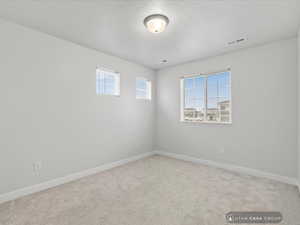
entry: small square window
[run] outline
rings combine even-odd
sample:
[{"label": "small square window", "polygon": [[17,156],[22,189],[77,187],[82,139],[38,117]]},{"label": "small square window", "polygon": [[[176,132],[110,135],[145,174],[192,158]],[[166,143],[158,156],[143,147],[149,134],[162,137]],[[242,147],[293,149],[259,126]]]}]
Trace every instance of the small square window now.
[{"label": "small square window", "polygon": [[144,78],[136,78],[136,99],[142,99],[151,100],[151,81],[148,80]]},{"label": "small square window", "polygon": [[119,96],[120,94],[120,74],[116,72],[111,71],[97,68],[96,71],[96,94],[99,95],[108,95]]}]

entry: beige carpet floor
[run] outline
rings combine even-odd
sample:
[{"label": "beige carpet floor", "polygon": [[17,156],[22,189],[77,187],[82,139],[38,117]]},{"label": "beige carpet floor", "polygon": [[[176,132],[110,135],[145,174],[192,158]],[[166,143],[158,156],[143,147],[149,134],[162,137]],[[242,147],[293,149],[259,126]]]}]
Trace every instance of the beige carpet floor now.
[{"label": "beige carpet floor", "polygon": [[231,211],[266,211],[273,210],[282,212],[284,220],[281,224],[300,225],[300,198],[296,187],[278,182],[230,172],[223,170],[160,156],[153,156],[91,176],[54,188],[9,202],[0,205],[0,225],[7,225],[209,225],[226,225],[225,214]]}]

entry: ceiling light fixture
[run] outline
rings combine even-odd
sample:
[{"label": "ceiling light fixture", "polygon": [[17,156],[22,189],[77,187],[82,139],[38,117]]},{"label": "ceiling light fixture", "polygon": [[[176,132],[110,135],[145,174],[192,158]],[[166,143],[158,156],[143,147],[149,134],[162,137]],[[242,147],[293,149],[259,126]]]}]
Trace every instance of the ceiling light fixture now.
[{"label": "ceiling light fixture", "polygon": [[144,24],[147,29],[151,32],[154,33],[158,33],[163,32],[166,28],[169,22],[168,16],[167,18],[166,16],[159,14],[148,15],[144,20]]}]

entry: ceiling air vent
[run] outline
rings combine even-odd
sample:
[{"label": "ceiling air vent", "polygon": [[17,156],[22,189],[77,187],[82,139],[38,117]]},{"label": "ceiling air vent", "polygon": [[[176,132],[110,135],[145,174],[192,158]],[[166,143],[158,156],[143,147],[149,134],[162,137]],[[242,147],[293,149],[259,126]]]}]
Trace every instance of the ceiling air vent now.
[{"label": "ceiling air vent", "polygon": [[238,44],[245,41],[247,39],[243,38],[238,39],[233,41],[228,42],[228,45],[233,45]]}]

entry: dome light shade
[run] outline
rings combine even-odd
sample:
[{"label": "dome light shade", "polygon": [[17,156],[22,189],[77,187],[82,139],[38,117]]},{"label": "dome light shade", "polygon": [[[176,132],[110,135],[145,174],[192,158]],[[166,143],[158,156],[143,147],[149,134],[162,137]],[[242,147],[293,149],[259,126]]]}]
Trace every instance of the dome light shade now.
[{"label": "dome light shade", "polygon": [[145,26],[150,32],[155,33],[159,33],[164,31],[167,26],[169,22],[168,16],[167,18],[166,16],[159,14],[152,14],[154,15],[147,16],[144,20],[144,24]]}]

